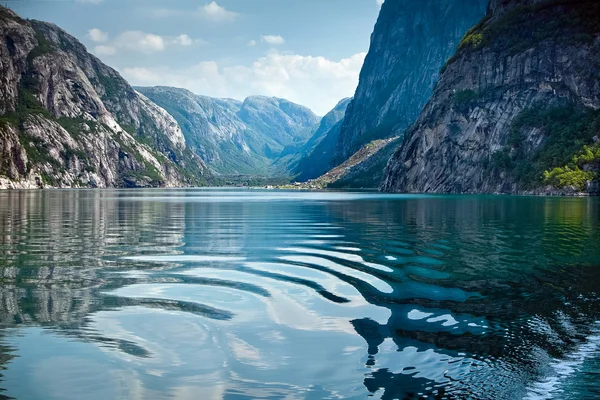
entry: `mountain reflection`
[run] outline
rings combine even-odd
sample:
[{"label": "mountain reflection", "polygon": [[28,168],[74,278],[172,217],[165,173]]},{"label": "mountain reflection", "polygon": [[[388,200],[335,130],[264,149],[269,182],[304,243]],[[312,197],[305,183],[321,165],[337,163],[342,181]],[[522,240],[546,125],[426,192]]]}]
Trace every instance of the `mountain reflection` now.
[{"label": "mountain reflection", "polygon": [[[548,359],[529,353],[533,348],[555,358],[561,358],[590,335],[598,333],[600,314],[597,285],[600,280],[600,254],[599,209],[596,202],[573,199],[497,198],[486,201],[476,198],[469,200],[457,197],[453,201],[447,198],[409,201],[401,205],[391,201],[381,208],[352,204],[338,212],[340,220],[352,221],[353,226],[347,231],[356,236],[356,242],[367,237],[384,252],[397,245],[413,250],[416,255],[444,262],[428,264],[427,260],[398,256],[406,274],[395,281],[393,294],[360,292],[371,303],[390,309],[391,316],[385,325],[366,318],[352,320],[353,326],[369,345],[366,366],[374,371],[365,378],[365,385],[373,394],[383,388],[382,398],[415,398],[429,392],[436,398],[462,397],[466,394],[478,398],[518,398],[510,380],[526,371],[537,376],[547,365]],[[505,365],[502,369],[483,371],[484,377],[471,372],[469,378],[446,375],[442,383],[420,377],[421,372],[412,367],[398,373],[376,368],[379,346],[389,337],[399,351],[412,347],[424,354],[431,351],[447,355],[448,362],[464,362],[466,358]],[[453,380],[453,388],[465,386],[458,396],[446,390]],[[494,387],[483,390],[482,382],[494,380]],[[417,291],[416,285],[431,286]],[[415,269],[410,264],[423,266]]]},{"label": "mountain reflection", "polygon": [[[126,398],[136,383],[146,395],[161,393],[177,398],[188,398],[181,391],[201,388],[208,397],[237,398],[243,397],[364,398],[356,385],[383,398],[512,398],[529,393],[536,380],[552,375],[548,364],[565,358],[597,333],[600,314],[596,285],[600,280],[600,210],[596,199],[557,199],[494,197],[444,197],[386,196],[374,194],[294,193],[174,190],[108,191],[19,191],[0,193],[0,288],[1,361],[9,373],[23,347],[17,329],[43,328],[47,333],[109,351],[93,356],[103,360],[109,354],[127,361],[118,374],[132,374],[132,383],[122,383]],[[84,385],[74,370],[74,385]],[[0,387],[14,388],[6,379]]]}]

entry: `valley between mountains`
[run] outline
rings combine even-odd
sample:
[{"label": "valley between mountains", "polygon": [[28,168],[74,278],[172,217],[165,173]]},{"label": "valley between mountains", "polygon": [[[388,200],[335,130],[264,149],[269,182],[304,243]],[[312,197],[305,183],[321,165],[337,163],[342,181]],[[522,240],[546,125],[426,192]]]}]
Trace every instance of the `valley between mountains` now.
[{"label": "valley between mountains", "polygon": [[293,184],[309,188],[377,188],[388,192],[431,193],[593,194],[600,192],[600,3],[590,0],[388,0],[382,5],[354,97],[341,100],[326,116],[317,116],[308,108],[284,99],[257,95],[242,100],[214,98],[174,87],[132,87],[119,73],[88,52],[78,40],[54,24],[21,18],[8,8],[0,7],[0,188],[124,188],[242,185],[256,186]]}]

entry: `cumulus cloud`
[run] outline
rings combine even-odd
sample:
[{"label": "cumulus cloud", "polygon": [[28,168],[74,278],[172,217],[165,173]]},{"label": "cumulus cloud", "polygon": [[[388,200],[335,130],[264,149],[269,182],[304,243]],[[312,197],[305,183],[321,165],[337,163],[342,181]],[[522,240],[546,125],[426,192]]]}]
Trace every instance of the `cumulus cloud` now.
[{"label": "cumulus cloud", "polygon": [[384,1],[385,0],[376,0],[377,5],[380,7],[383,5]]},{"label": "cumulus cloud", "polygon": [[220,22],[230,22],[236,19],[240,14],[229,10],[219,4],[215,1],[213,1],[195,9],[165,8],[141,8],[139,11],[155,18],[161,18],[161,19],[174,17],[179,18],[200,18],[206,21]]},{"label": "cumulus cloud", "polygon": [[88,31],[88,38],[94,42],[98,43],[102,43],[108,41],[109,36],[108,33],[102,31],[102,30],[95,28],[94,28]]},{"label": "cumulus cloud", "polygon": [[120,34],[115,40],[115,44],[117,48],[148,54],[164,51],[166,46],[164,38],[154,34],[146,33],[139,31],[127,31]]},{"label": "cumulus cloud", "polygon": [[185,47],[193,45],[194,41],[186,34],[183,34],[176,37],[173,42],[174,43]]},{"label": "cumulus cloud", "polygon": [[213,1],[207,4],[200,8],[200,14],[204,17],[211,20],[218,22],[226,22],[231,21],[237,18],[238,14],[234,12],[228,10],[224,7],[220,6],[217,2]]},{"label": "cumulus cloud", "polygon": [[199,94],[217,97],[229,97],[242,99],[250,95],[263,95],[281,97],[307,106],[322,116],[335,106],[340,99],[354,95],[359,75],[366,53],[359,53],[340,60],[331,60],[324,57],[305,56],[294,54],[283,54],[274,51],[248,65],[221,66],[215,61],[204,62],[182,69],[133,67],[122,69],[123,75],[134,85],[146,86],[163,85],[185,88]]},{"label": "cumulus cloud", "polygon": [[[188,47],[197,44],[204,44],[205,42],[199,39],[192,39],[188,34],[183,34],[173,37],[161,36],[140,31],[124,31],[116,37],[111,42],[101,46],[96,46],[94,50],[97,55],[115,55],[120,51],[124,51],[140,53],[148,55],[165,51],[170,46],[177,46]],[[88,35],[94,42],[104,42],[108,40],[108,35],[100,31],[91,30]]]},{"label": "cumulus cloud", "polygon": [[247,45],[249,47],[254,47],[256,45],[256,41],[254,40],[250,40]]},{"label": "cumulus cloud", "polygon": [[263,35],[262,37],[261,35],[261,40],[269,44],[274,45],[280,45],[285,43],[285,39],[282,36],[278,35]]}]

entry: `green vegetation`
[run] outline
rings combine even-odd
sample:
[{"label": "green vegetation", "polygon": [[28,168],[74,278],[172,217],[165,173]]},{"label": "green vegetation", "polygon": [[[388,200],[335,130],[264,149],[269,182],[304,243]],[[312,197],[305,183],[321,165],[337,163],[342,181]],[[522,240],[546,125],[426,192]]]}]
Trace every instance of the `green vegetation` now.
[{"label": "green vegetation", "polygon": [[2,7],[0,7],[0,17],[14,20],[17,22],[22,24],[26,22],[26,21],[13,12],[9,9]]},{"label": "green vegetation", "polygon": [[122,87],[118,84],[116,79],[111,77],[106,76],[97,71],[97,75],[99,80],[99,84],[103,87],[105,92],[101,99],[106,100],[112,100],[117,99],[125,93]]},{"label": "green vegetation", "polygon": [[571,186],[580,191],[584,190],[587,181],[595,181],[600,179],[600,174],[597,172],[583,170],[586,166],[594,166],[600,170],[600,145],[597,144],[592,146],[585,146],[578,154],[573,157],[570,164],[563,167],[558,167],[544,173],[544,182],[553,186],[560,188]]},{"label": "green vegetation", "polygon": [[468,89],[458,91],[453,94],[451,98],[452,107],[457,111],[463,114],[469,113],[474,107],[480,103],[484,102],[492,97],[494,92],[493,89],[484,88],[476,90]]},{"label": "green vegetation", "polygon": [[158,170],[151,165],[146,163],[145,169],[139,171],[133,170],[129,170],[124,173],[122,179],[125,187],[131,187],[134,181],[136,185],[143,181],[147,181],[150,186],[160,186],[164,182]]},{"label": "green vegetation", "polygon": [[452,98],[452,103],[455,109],[463,113],[463,114],[469,112],[469,110],[477,101],[481,97],[480,93],[473,90],[467,89],[468,90],[463,90],[455,92]]},{"label": "green vegetation", "polygon": [[82,133],[89,130],[94,132],[98,130],[99,126],[98,122],[85,120],[84,118],[76,118],[60,117],[55,120],[76,140],[80,140]]},{"label": "green vegetation", "polygon": [[352,168],[340,179],[331,183],[327,184],[327,188],[334,189],[365,188],[378,188],[381,182],[387,165],[389,160],[397,149],[401,139],[399,138],[389,142],[375,153],[372,157]]},{"label": "green vegetation", "polygon": [[61,168],[61,163],[52,157],[49,152],[48,144],[39,138],[25,134],[21,134],[19,137],[20,143],[25,150],[29,161],[27,169],[29,173],[32,164],[50,164],[54,168]]},{"label": "green vegetation", "polygon": [[30,89],[26,88],[21,88],[19,91],[19,96],[16,111],[16,115],[19,119],[21,121],[26,117],[31,114],[38,114],[47,117],[51,118],[50,113],[46,110],[42,104],[37,98],[34,91]]},{"label": "green vegetation", "polygon": [[132,125],[124,124],[120,124],[121,127],[128,133],[133,136],[136,135],[137,131],[135,127]]},{"label": "green vegetation", "polygon": [[[34,94],[35,92],[28,85],[22,84],[19,90],[19,96],[16,110],[0,117],[0,124],[6,125],[10,125],[22,131],[24,122],[33,115],[39,115],[48,120],[57,122],[62,126],[77,140],[81,132],[81,124],[92,124],[82,119],[63,118],[55,119],[43,106]],[[21,144],[26,152],[28,159],[28,163],[27,170],[29,171],[31,167],[36,164],[40,165],[47,164],[58,170],[62,169],[61,163],[50,155],[48,144],[40,138],[22,133],[19,136]],[[68,148],[61,153],[61,157],[68,167],[74,156],[87,164],[86,171],[93,171],[94,167],[90,165],[88,156],[83,151]],[[52,185],[56,184],[55,180],[51,177],[42,173],[41,175],[44,183]]]},{"label": "green vegetation", "polygon": [[16,128],[20,128],[27,117],[33,114],[41,115],[47,118],[53,118],[50,114],[43,106],[39,100],[35,96],[34,91],[22,85],[19,89],[19,93],[16,110],[13,112],[0,116],[0,123],[4,125],[7,124],[11,125]]},{"label": "green vegetation", "polygon": [[212,183],[218,186],[232,186],[255,187],[263,187],[267,186],[284,187],[296,188],[296,186],[290,184],[291,177],[287,176],[270,177],[266,176],[250,175],[241,175],[223,175],[215,177]]},{"label": "green vegetation", "polygon": [[442,69],[443,73],[448,66],[464,55],[485,48],[494,52],[516,55],[533,47],[543,41],[551,38],[568,44],[575,43],[593,43],[595,37],[600,31],[600,2],[593,0],[551,0],[540,4],[519,6],[494,21],[488,15],[478,24],[466,33],[459,45],[456,54],[450,58]]},{"label": "green vegetation", "polygon": [[459,91],[454,94],[453,99],[454,104],[461,104],[468,103],[478,98],[479,97],[478,93],[472,90],[468,89],[466,90]]},{"label": "green vegetation", "polygon": [[[545,172],[550,171],[559,166],[571,165],[564,173],[569,173],[569,179],[574,182],[577,175],[576,166],[586,164],[585,160],[596,155],[586,145],[593,143],[593,139],[600,131],[600,111],[578,108],[571,104],[559,106],[546,106],[538,104],[530,108],[523,110],[513,122],[508,140],[504,148],[492,155],[491,159],[485,166],[489,172],[494,171],[498,172],[505,171],[526,189],[538,187],[546,180]],[[527,142],[523,131],[539,128],[544,134],[546,139],[539,150],[534,152],[532,144]],[[556,171],[549,179],[559,178],[560,171]]]},{"label": "green vegetation", "polygon": [[597,178],[597,174],[590,172],[585,172],[576,167],[577,168],[571,169],[568,165],[563,168],[556,168],[549,172],[547,170],[544,175],[544,181],[553,186],[559,188],[563,188],[571,186],[580,191],[584,191],[587,181],[595,180]]},{"label": "green vegetation", "polygon": [[63,159],[67,168],[71,168],[71,163],[74,158],[76,158],[86,164],[85,170],[89,172],[95,172],[95,168],[91,165],[90,166],[90,161],[88,155],[84,151],[68,147],[63,151],[61,152],[61,156]]},{"label": "green vegetation", "polygon": [[458,47],[459,50],[467,47],[478,48],[484,44],[484,36],[482,32],[486,24],[489,20],[491,16],[487,15],[476,25],[473,27],[465,34]]},{"label": "green vegetation", "polygon": [[36,58],[46,54],[52,53],[55,49],[52,43],[41,33],[37,33],[36,38],[38,45],[32,49],[33,50],[29,53],[27,61],[30,63]]},{"label": "green vegetation", "polygon": [[[142,155],[134,148],[125,143],[117,134],[112,137],[119,143],[122,152],[134,158],[137,162],[142,164],[142,169],[138,170],[130,170],[122,171],[121,184],[125,187],[130,187],[135,183],[142,181],[147,181],[152,186],[161,186],[164,182],[164,181],[159,171],[153,165],[146,161]],[[165,157],[161,157],[149,150],[156,157],[160,160]]]},{"label": "green vegetation", "polygon": [[600,165],[600,145],[597,144],[592,146],[584,146],[583,150],[573,158],[573,163],[577,165],[596,164]]}]

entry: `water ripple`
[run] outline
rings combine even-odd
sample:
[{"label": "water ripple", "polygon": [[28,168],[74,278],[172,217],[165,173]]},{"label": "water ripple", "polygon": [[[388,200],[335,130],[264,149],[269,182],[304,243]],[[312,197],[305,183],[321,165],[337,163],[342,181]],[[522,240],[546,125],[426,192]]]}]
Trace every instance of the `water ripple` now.
[{"label": "water ripple", "polygon": [[91,398],[361,398],[516,399],[582,398],[599,391],[583,377],[599,365],[600,273],[600,207],[597,199],[566,199],[434,196],[388,196],[376,193],[270,192],[242,190],[187,190],[117,191],[56,191],[0,193],[0,345],[2,369],[0,389],[17,398],[76,398],[90,388]]}]

